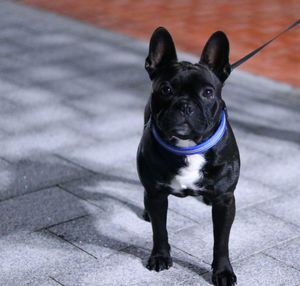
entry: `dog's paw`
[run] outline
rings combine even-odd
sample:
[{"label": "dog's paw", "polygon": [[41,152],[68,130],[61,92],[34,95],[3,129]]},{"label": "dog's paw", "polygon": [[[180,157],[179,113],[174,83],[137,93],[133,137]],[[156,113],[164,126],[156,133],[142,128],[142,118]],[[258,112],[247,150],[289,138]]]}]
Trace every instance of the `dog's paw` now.
[{"label": "dog's paw", "polygon": [[215,286],[231,286],[236,285],[237,281],[236,275],[235,275],[233,271],[227,270],[225,270],[221,272],[217,272],[213,273],[212,277],[212,281]]},{"label": "dog's paw", "polygon": [[168,255],[169,256],[157,255],[151,255],[146,266],[148,270],[154,270],[158,272],[160,271],[169,269],[173,264],[172,259],[172,257]]},{"label": "dog's paw", "polygon": [[150,222],[150,218],[148,212],[145,210],[144,209],[143,215],[142,215],[144,220],[148,222]]}]

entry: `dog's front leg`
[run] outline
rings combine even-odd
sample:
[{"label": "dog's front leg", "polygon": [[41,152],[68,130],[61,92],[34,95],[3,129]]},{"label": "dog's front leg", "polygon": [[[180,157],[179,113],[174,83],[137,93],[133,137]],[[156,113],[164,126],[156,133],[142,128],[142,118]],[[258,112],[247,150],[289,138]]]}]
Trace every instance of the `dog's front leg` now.
[{"label": "dog's front leg", "polygon": [[233,271],[229,258],[229,249],[228,247],[230,231],[235,215],[235,199],[233,194],[228,195],[224,195],[218,198],[212,205],[212,214],[213,222],[214,238],[213,261],[212,265],[213,271],[212,282],[213,280],[214,285],[221,286],[228,286],[235,285],[236,281],[236,277]]},{"label": "dog's front leg", "polygon": [[146,210],[149,216],[152,225],[153,235],[153,249],[150,257],[147,264],[147,268],[150,270],[154,270],[158,272],[165,269],[169,269],[172,265],[172,259],[170,255],[170,247],[168,241],[168,235],[166,226],[167,220],[168,199],[167,195],[163,194],[163,195],[158,194],[154,195],[150,195],[145,191],[144,201]]}]

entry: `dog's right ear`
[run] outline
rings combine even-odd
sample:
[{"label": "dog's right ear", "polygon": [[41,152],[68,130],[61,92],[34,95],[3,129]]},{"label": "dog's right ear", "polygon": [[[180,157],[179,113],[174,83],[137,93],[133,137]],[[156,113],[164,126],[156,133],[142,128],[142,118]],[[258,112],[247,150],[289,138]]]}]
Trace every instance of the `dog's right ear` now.
[{"label": "dog's right ear", "polygon": [[149,75],[150,79],[153,79],[157,70],[161,67],[172,62],[177,61],[177,56],[175,46],[172,38],[169,32],[163,27],[158,27],[153,33],[150,41],[149,48],[149,53],[146,59],[145,64],[145,68]]}]

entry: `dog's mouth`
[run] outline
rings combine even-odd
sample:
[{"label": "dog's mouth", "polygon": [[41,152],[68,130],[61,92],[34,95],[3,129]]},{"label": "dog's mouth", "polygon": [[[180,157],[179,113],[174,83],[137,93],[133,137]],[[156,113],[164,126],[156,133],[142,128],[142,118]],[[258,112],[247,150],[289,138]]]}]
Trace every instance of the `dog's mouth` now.
[{"label": "dog's mouth", "polygon": [[164,138],[171,143],[174,142],[174,138],[182,140],[191,140],[195,142],[198,142],[202,140],[203,134],[202,130],[198,130],[194,124],[187,119],[186,118],[179,122],[171,122],[171,120],[156,120],[155,124],[161,132],[162,133]]},{"label": "dog's mouth", "polygon": [[170,140],[168,141],[179,140],[177,139],[184,140],[191,140],[190,136],[188,135],[183,135],[175,134],[177,135],[173,135],[168,138]]},{"label": "dog's mouth", "polygon": [[195,133],[193,127],[189,122],[185,122],[181,124],[176,126],[169,131],[169,136],[168,136],[170,140],[175,139],[173,138],[184,140],[194,140],[195,138]]}]

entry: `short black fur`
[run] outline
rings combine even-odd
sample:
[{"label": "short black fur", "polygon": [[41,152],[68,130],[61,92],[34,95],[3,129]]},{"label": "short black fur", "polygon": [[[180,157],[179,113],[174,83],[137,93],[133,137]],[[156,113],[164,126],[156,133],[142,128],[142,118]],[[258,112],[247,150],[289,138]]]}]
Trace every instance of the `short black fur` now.
[{"label": "short black fur", "polygon": [[[235,204],[234,191],[238,181],[240,165],[239,152],[232,129],[229,122],[225,103],[222,98],[221,93],[224,82],[230,74],[229,55],[229,42],[224,32],[217,32],[212,35],[204,47],[199,63],[178,62],[174,43],[171,36],[165,28],[161,27],[155,30],[150,41],[149,52],[145,66],[152,83],[153,90],[145,110],[145,125],[143,135],[138,149],[137,164],[140,179],[145,189],[144,197],[145,209],[144,218],[151,221],[153,232],[153,249],[147,265],[148,269],[158,271],[166,269],[172,266],[172,261],[166,226],[168,202],[168,196],[172,194],[182,197],[189,195],[202,195],[205,202],[212,205],[212,214],[214,230],[213,271],[212,281],[216,286],[228,286],[236,284],[236,278],[229,260],[228,240],[231,227],[235,214]],[[197,144],[202,142],[211,136],[219,126],[222,110],[226,111],[227,125],[226,132],[220,141],[203,155],[205,163],[199,171],[199,180],[195,182],[197,189],[182,188],[179,192],[174,192],[169,182],[187,165],[187,158],[170,152],[163,148],[154,138],[151,131],[153,124],[162,138],[170,144],[175,145],[179,142],[193,142]]]}]

